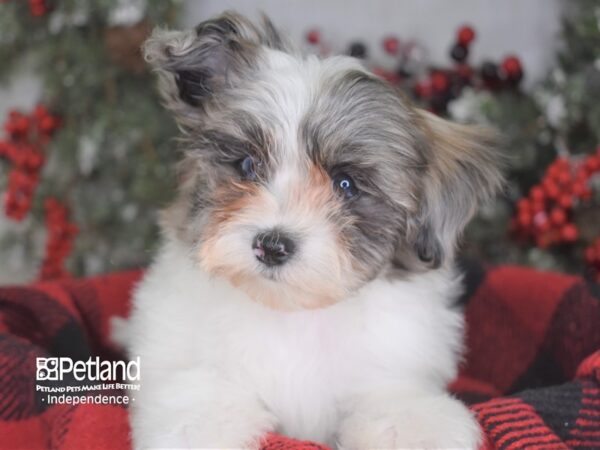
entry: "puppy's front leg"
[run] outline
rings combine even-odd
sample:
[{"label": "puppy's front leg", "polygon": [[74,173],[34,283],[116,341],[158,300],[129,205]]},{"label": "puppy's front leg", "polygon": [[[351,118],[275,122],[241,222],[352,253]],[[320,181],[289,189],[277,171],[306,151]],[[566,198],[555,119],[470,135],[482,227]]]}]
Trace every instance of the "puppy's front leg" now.
[{"label": "puppy's front leg", "polygon": [[257,448],[261,439],[267,433],[275,429],[275,419],[249,390],[238,384],[224,380],[222,374],[202,368],[168,371],[147,368],[144,372],[140,393],[132,403],[131,422],[134,449],[161,448]]},{"label": "puppy's front leg", "polygon": [[445,393],[433,395],[410,395],[391,392],[380,392],[373,394],[360,396],[346,406],[347,414],[340,427],[338,435],[339,448],[346,450],[369,449],[476,449],[480,442],[480,428],[470,411],[458,400]]}]

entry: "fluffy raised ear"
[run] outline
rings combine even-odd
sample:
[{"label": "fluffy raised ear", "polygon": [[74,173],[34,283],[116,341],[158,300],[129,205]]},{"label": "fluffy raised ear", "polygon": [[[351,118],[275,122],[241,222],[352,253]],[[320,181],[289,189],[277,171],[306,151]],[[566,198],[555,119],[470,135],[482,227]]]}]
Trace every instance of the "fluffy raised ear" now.
[{"label": "fluffy raised ear", "polygon": [[256,26],[241,15],[231,12],[226,12],[220,16],[202,23],[192,30],[172,31],[156,28],[151,36],[144,44],[143,51],[146,61],[158,72],[160,79],[160,90],[167,107],[174,112],[177,120],[185,126],[187,120],[194,121],[200,117],[207,100],[229,86],[233,86],[256,69],[261,46],[283,50],[285,44],[266,16],[260,25]]},{"label": "fluffy raised ear", "polygon": [[461,233],[480,205],[491,198],[501,188],[503,179],[500,171],[503,159],[502,155],[497,145],[496,135],[490,130],[475,126],[463,125],[449,122],[425,111],[418,111],[419,121],[427,143],[428,165],[423,183],[424,191],[419,213],[409,228],[409,240],[421,263],[430,268],[437,268],[448,259],[453,257],[455,246]]}]

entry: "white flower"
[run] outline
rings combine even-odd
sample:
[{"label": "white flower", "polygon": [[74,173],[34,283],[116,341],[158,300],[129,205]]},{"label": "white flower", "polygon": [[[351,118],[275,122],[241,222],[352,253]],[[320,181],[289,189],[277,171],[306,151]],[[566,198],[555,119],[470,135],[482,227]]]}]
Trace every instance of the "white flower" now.
[{"label": "white flower", "polygon": [[115,8],[110,13],[108,21],[112,26],[130,26],[139,23],[144,18],[147,4],[145,0],[118,0]]},{"label": "white flower", "polygon": [[545,115],[547,120],[550,125],[554,127],[558,127],[565,118],[567,113],[565,103],[563,97],[559,95],[555,95],[546,100],[545,107]]},{"label": "white flower", "polygon": [[92,137],[83,135],[80,140],[79,145],[78,160],[80,173],[84,175],[89,175],[92,171],[96,165],[98,146],[96,142]]},{"label": "white flower", "polygon": [[479,122],[482,120],[481,107],[482,103],[484,103],[488,94],[484,92],[477,92],[470,88],[468,88],[463,90],[459,97],[451,101],[448,105],[448,111],[452,119],[459,122],[470,122],[474,121]]}]

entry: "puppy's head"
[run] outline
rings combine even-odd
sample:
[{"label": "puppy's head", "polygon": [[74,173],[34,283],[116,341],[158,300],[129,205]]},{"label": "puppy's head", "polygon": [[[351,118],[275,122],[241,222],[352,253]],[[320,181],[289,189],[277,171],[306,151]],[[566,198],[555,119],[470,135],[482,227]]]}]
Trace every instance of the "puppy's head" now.
[{"label": "puppy's head", "polygon": [[397,91],[365,70],[356,60],[345,56],[322,60],[301,55],[291,48],[266,19],[258,26],[233,13],[227,13],[186,32],[156,31],[145,45],[145,57],[159,72],[162,96],[181,127],[185,152],[180,193],[174,205],[166,211],[164,221],[167,230],[188,245],[202,268],[212,274],[226,278],[256,300],[275,308],[315,308],[335,303],[377,276],[435,269],[452,261],[456,240],[478,205],[495,191],[501,182],[490,137],[484,130],[452,124],[411,106]]}]

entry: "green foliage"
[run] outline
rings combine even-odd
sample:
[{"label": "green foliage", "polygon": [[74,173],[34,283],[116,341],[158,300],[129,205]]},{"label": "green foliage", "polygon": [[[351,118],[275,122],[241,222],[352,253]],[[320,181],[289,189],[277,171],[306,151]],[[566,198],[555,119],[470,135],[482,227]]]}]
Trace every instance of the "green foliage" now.
[{"label": "green foliage", "polygon": [[[42,101],[62,117],[63,126],[52,140],[33,209],[28,218],[14,235],[4,236],[2,250],[9,251],[12,245],[26,248],[26,258],[39,258],[40,249],[32,243],[43,227],[43,197],[56,196],[70,207],[73,219],[80,229],[73,255],[69,260],[70,269],[76,274],[110,271],[146,263],[157,240],[156,210],[171,198],[173,191],[173,169],[176,153],[172,139],[176,134],[175,125],[160,105],[156,93],[154,77],[146,70],[136,73],[115,63],[107,44],[108,34],[114,30],[128,28],[111,25],[111,13],[119,6],[116,0],[91,1],[61,0],[53,11],[43,17],[32,17],[28,9],[28,2],[12,1],[0,4],[0,80],[6,80],[25,65],[42,80]],[[146,1],[143,17],[148,29],[155,23],[172,22],[177,14],[176,1]]]},{"label": "green foliage", "polygon": [[562,48],[558,56],[559,65],[547,83],[546,88],[555,91],[560,91],[564,96],[567,114],[558,131],[564,134],[569,148],[573,151],[579,153],[588,152],[600,142],[600,107],[598,103],[600,96],[600,6],[596,0],[579,0],[570,4],[569,14],[563,21]]},{"label": "green foliage", "polygon": [[[54,195],[71,207],[73,221],[81,228],[68,267],[77,275],[116,270],[147,263],[157,240],[156,211],[173,196],[174,163],[177,158],[173,138],[176,134],[175,124],[159,104],[152,76],[145,70],[137,72],[115,56],[115,50],[139,39],[139,34],[157,24],[171,24],[177,16],[177,0],[147,0],[137,25],[115,25],[114,14],[121,2],[117,0],[63,0],[54,2],[55,9],[43,17],[32,17],[26,1],[10,0],[0,4],[0,83],[24,69],[32,71],[40,78],[43,89],[41,101],[63,117],[64,125],[52,140],[33,210],[22,226],[1,238],[0,257],[18,247],[26,260],[40,260],[43,244],[39,231],[44,229],[43,198]],[[585,240],[576,245],[539,249],[531,244],[517,244],[507,231],[516,201],[526,195],[531,187],[539,182],[548,164],[559,155],[575,155],[593,152],[600,141],[600,9],[597,0],[576,0],[568,3],[569,10],[564,20],[561,48],[546,80],[529,91],[471,92],[475,100],[470,119],[494,125],[500,130],[509,159],[506,194],[484,210],[469,227],[464,240],[467,254],[494,262],[510,262],[578,272],[583,266],[581,253]],[[599,223],[597,202],[574,219],[585,237],[596,236],[600,230],[584,230],[590,224]],[[0,182],[4,187],[7,164],[2,163]],[[137,34],[126,34],[136,26],[142,27]]]},{"label": "green foliage", "polygon": [[583,248],[600,235],[598,185],[595,200],[575,208],[573,220],[579,228],[581,239],[575,244],[553,246],[546,249],[538,248],[532,243],[517,243],[509,233],[509,222],[514,213],[515,204],[521,197],[526,197],[530,188],[540,182],[549,164],[559,156],[575,159],[595,152],[600,142],[600,41],[600,6],[596,0],[576,0],[568,3],[563,23],[561,45],[556,58],[556,62],[545,80],[526,93],[503,92],[498,94],[479,96],[476,109],[470,113],[472,119],[492,124],[500,130],[509,161],[505,194],[471,223],[465,237],[466,252],[470,255],[493,262],[526,264],[542,268],[574,272],[584,271]]}]

